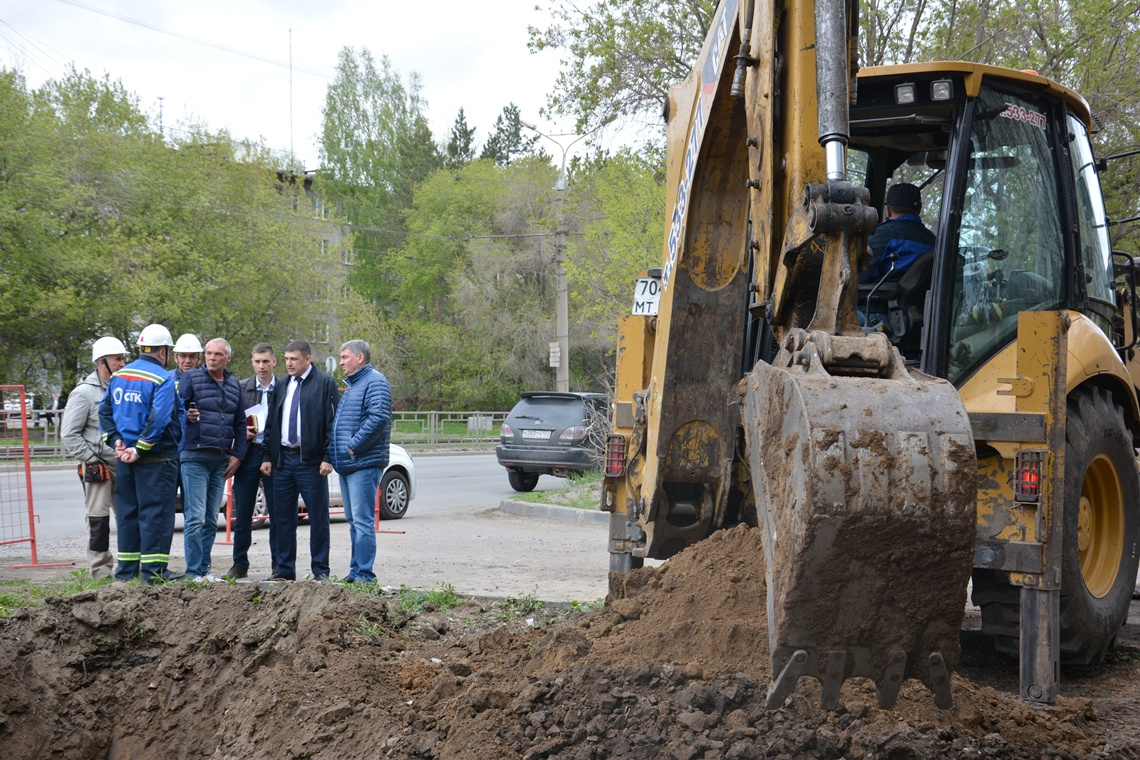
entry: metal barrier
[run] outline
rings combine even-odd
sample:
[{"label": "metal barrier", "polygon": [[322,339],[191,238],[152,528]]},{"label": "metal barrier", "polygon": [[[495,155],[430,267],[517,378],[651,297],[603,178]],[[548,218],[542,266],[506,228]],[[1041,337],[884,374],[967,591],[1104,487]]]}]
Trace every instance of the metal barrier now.
[{"label": "metal barrier", "polygon": [[[499,442],[499,430],[508,412],[468,411],[394,411],[391,442],[416,450],[451,446],[466,448],[491,448]],[[60,439],[61,409],[30,409],[26,413],[29,451],[33,460],[67,458]],[[22,455],[22,443],[18,444],[0,441],[0,457]],[[21,419],[18,411],[4,411],[4,418]]]},{"label": "metal barrier", "polygon": [[406,447],[411,446],[435,447],[452,445],[467,446],[492,446],[499,442],[499,430],[508,413],[504,411],[491,412],[487,411],[404,411],[393,413],[392,442]]},{"label": "metal barrier", "polygon": [[72,562],[43,564],[38,562],[35,528],[36,519],[31,478],[31,453],[28,421],[29,417],[24,386],[6,385],[0,387],[0,408],[3,416],[0,422],[0,491],[0,545],[26,543],[30,545],[31,563],[6,566],[12,568],[51,567],[70,566]]}]

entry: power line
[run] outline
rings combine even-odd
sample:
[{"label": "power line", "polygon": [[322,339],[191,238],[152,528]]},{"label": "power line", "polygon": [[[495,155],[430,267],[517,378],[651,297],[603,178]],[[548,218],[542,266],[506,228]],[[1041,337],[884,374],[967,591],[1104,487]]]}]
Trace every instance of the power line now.
[{"label": "power line", "polygon": [[128,23],[193,43],[201,45],[242,57],[309,75],[330,81],[334,79],[329,73],[293,66],[288,62],[279,61],[205,40],[200,39],[164,28],[152,23],[136,19],[77,0],[58,0],[63,3],[68,4]]}]

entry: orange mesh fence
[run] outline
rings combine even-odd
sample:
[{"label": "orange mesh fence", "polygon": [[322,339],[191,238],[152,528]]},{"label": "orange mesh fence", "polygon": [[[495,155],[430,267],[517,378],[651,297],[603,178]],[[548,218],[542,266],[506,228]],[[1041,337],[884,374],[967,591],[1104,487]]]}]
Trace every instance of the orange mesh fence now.
[{"label": "orange mesh fence", "polygon": [[[35,531],[35,517],[30,461],[30,450],[28,430],[29,408],[24,386],[3,384],[0,388],[0,470],[0,545],[28,543],[32,563],[7,566],[11,568],[43,567],[38,561]],[[53,566],[65,566],[73,563],[61,563]]]}]

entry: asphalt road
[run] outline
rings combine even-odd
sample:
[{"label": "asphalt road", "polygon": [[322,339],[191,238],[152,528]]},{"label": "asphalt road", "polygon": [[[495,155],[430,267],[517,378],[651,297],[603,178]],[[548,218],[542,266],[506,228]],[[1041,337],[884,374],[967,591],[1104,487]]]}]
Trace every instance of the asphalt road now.
[{"label": "asphalt road", "polygon": [[[604,525],[580,525],[539,517],[514,515],[498,508],[499,503],[515,495],[493,454],[415,454],[418,489],[405,518],[380,524],[383,532],[377,535],[378,556],[375,568],[382,585],[430,588],[448,582],[460,593],[501,597],[534,594],[545,601],[594,601],[606,594],[608,559],[606,544],[608,531]],[[8,568],[31,561],[28,543],[0,545],[0,579],[23,578],[42,580],[60,578],[85,565],[86,539],[81,488],[73,468],[33,469],[32,488],[35,511],[38,563],[75,562],[71,567]],[[349,570],[349,529],[342,517],[334,517],[331,529],[331,567],[333,575],[343,577]],[[255,530],[251,553],[251,581],[269,576],[268,530]],[[230,567],[232,555],[223,530],[218,532],[213,554],[213,571],[220,575]],[[303,525],[298,528],[298,575],[303,575],[309,568],[308,527]],[[171,551],[171,569],[185,568],[180,516]],[[543,475],[536,491],[564,488],[565,480]]]}]

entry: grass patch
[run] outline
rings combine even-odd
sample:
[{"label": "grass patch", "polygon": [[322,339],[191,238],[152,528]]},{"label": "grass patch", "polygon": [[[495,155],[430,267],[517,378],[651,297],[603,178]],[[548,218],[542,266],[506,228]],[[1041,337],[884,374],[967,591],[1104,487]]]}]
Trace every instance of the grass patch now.
[{"label": "grass patch", "polygon": [[350,630],[354,633],[365,636],[372,637],[382,637],[387,635],[381,624],[377,621],[370,621],[362,612],[357,622]]},{"label": "grass patch", "polygon": [[508,597],[494,604],[491,611],[491,617],[499,622],[506,623],[542,610],[544,606],[543,602],[537,597],[537,586],[534,592],[513,597]]},{"label": "grass patch", "polygon": [[511,499],[535,503],[542,503],[594,511],[600,510],[602,480],[605,478],[601,472],[591,472],[572,475],[566,488],[540,492],[516,493]]},{"label": "grass patch", "polygon": [[414,615],[422,612],[445,611],[452,609],[460,605],[463,601],[457,593],[452,585],[444,583],[440,588],[426,591],[410,589],[402,585],[396,593],[401,612],[405,615]]},{"label": "grass patch", "polygon": [[65,597],[72,596],[87,590],[99,588],[112,582],[112,577],[95,580],[86,569],[76,569],[69,574],[68,578],[58,581],[38,583],[22,579],[16,580],[0,581],[0,617],[10,616],[16,609],[41,605],[46,597]]},{"label": "grass patch", "polygon": [[605,606],[605,598],[600,598],[592,602],[580,602],[576,600],[572,600],[569,608],[571,612],[582,612],[601,609]]}]

